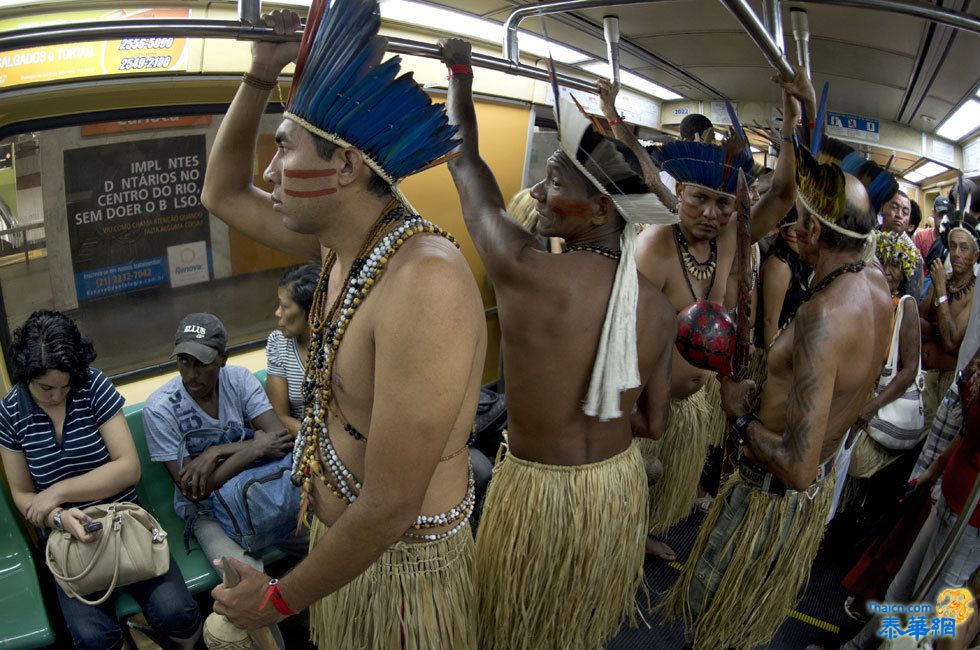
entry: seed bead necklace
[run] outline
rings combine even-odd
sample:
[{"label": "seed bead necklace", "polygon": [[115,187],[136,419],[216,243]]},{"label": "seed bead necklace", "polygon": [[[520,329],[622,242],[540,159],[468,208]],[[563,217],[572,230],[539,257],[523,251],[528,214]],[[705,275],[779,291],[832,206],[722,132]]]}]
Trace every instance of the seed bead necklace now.
[{"label": "seed bead necklace", "polygon": [[960,287],[954,289],[951,284],[952,280],[952,275],[949,275],[947,281],[947,294],[949,301],[953,302],[958,300],[973,289],[976,281],[976,275],[971,275],[970,280]]},{"label": "seed bead necklace", "polygon": [[564,253],[576,251],[582,251],[591,252],[614,260],[619,261],[621,257],[621,251],[595,244],[583,243],[574,243],[567,246]]},{"label": "seed bead necklace", "polygon": [[[294,448],[292,480],[301,490],[300,522],[306,522],[313,479],[318,477],[331,493],[349,505],[355,501],[362,487],[360,483],[339,457],[330,439],[328,427],[328,406],[332,396],[332,379],[337,351],[356,311],[380,279],[390,259],[410,237],[423,233],[437,234],[459,247],[452,235],[417,215],[409,215],[398,203],[392,202],[372,228],[353,263],[344,286],[329,310],[325,311],[328,278],[337,258],[332,253],[327,260],[315,291],[310,313],[311,340],[303,388],[304,402],[304,415]],[[456,534],[466,525],[475,504],[475,488],[472,468],[468,466],[468,487],[463,500],[447,512],[431,516],[420,515],[410,529],[421,530],[442,526],[452,526],[449,530],[435,534],[404,533],[407,537],[428,541],[444,539]],[[396,226],[385,234],[396,221]]]},{"label": "seed bead necklace", "polygon": [[679,224],[673,224],[672,229],[678,253],[678,258],[689,290],[695,301],[701,300],[694,289],[690,279],[692,275],[699,280],[711,278],[706,299],[710,296],[711,290],[714,286],[717,261],[717,242],[715,238],[710,240],[710,252],[709,259],[705,262],[698,262],[689,251],[687,240],[680,228]]}]

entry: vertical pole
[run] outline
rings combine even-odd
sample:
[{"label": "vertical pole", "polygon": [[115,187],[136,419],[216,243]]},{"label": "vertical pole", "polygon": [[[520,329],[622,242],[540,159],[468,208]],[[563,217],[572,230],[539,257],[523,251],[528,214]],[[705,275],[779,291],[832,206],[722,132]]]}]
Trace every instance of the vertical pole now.
[{"label": "vertical pole", "polygon": [[610,67],[610,80],[614,85],[618,86],[620,82],[620,56],[619,43],[620,39],[619,20],[618,16],[605,16],[603,19],[603,25],[604,33],[607,49],[607,56]]},{"label": "vertical pole", "polygon": [[238,15],[239,19],[242,23],[254,26],[258,25],[261,17],[261,0],[238,0]]},{"label": "vertical pole", "polygon": [[794,7],[790,9],[791,22],[797,51],[797,62],[804,71],[808,77],[812,79],[810,67],[809,39],[810,35],[808,21],[808,15],[805,9]]},{"label": "vertical pole", "polygon": [[780,51],[785,53],[786,49],[785,47],[781,8],[781,0],[763,0],[763,19],[765,27],[772,37]]}]

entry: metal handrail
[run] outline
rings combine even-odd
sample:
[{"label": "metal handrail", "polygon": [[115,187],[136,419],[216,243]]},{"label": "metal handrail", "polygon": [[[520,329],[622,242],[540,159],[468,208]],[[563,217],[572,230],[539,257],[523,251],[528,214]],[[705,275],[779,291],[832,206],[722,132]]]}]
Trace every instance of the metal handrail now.
[{"label": "metal handrail", "polygon": [[[272,28],[253,26],[234,20],[182,19],[145,19],[141,20],[63,24],[0,32],[0,51],[73,42],[159,35],[163,34],[175,37],[286,41],[300,39],[302,32],[298,31],[289,35],[277,35]],[[549,80],[547,70],[482,54],[473,53],[473,63],[482,68],[504,72],[543,81]],[[441,55],[440,47],[432,44],[395,37],[388,37],[388,52],[439,59]],[[559,72],[558,81],[562,86],[587,92],[595,92],[594,83]]]},{"label": "metal handrail", "polygon": [[785,80],[792,80],[796,73],[783,53],[758,16],[746,0],[720,0],[723,5],[730,11],[742,26],[746,33],[762,52],[769,62]]},{"label": "metal handrail", "polygon": [[518,28],[521,21],[530,16],[539,16],[557,13],[563,13],[582,9],[639,4],[647,4],[657,0],[563,0],[561,1],[523,7],[514,10],[504,23],[504,34],[503,52],[504,58],[514,63],[519,62],[518,34]]}]

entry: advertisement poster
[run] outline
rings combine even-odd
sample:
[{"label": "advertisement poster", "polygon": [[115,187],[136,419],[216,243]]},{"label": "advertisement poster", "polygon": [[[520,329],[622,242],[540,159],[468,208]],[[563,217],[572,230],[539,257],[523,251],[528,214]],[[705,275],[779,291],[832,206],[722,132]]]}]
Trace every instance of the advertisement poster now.
[{"label": "advertisement poster", "polygon": [[[167,71],[187,71],[187,39],[160,35],[151,37],[128,38],[116,40],[50,45],[0,52],[0,89],[22,84],[48,82],[80,77]],[[128,9],[76,12],[65,18],[78,22],[99,22],[115,20],[190,18],[190,8],[157,8],[152,9]],[[30,24],[0,24],[3,29],[19,29],[31,26]]]},{"label": "advertisement poster", "polygon": [[178,287],[209,280],[213,273],[210,250],[209,214],[199,201],[206,160],[204,134],[123,142],[64,151],[64,171],[69,238],[77,296],[80,301],[157,286]]}]

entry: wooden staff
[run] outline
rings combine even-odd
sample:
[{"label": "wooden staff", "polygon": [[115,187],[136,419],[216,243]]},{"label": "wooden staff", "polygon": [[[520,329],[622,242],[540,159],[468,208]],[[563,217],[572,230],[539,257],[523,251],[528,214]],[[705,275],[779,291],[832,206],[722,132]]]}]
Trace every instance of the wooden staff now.
[{"label": "wooden staff", "polygon": [[[748,191],[748,183],[743,171],[739,170],[737,190],[736,194],[737,236],[735,262],[738,266],[738,292],[735,318],[736,330],[736,341],[732,365],[732,379],[739,382],[747,379],[751,356],[751,318],[752,250],[750,214],[751,206]],[[728,476],[734,469],[737,448],[730,436],[726,436],[722,469],[722,476]],[[734,423],[730,417],[727,424],[729,431]]]}]

